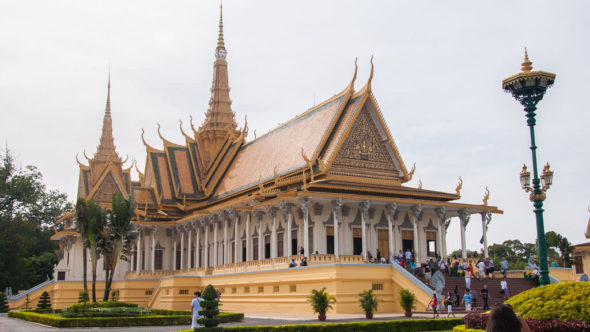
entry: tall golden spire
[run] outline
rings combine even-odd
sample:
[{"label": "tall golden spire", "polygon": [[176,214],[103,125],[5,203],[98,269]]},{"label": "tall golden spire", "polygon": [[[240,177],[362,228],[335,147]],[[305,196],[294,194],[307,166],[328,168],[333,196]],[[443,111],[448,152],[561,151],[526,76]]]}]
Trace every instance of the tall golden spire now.
[{"label": "tall golden spire", "polygon": [[524,62],[520,65],[522,65],[522,71],[525,72],[529,72],[533,69],[532,64],[528,57],[528,52],[526,46],[525,49],[525,53]]},{"label": "tall golden spire", "polygon": [[223,22],[222,7],[220,7],[219,32],[217,45],[215,51],[215,57],[213,79],[211,91],[211,97],[209,101],[209,107],[205,115],[205,119],[198,131],[198,134],[208,150],[213,154],[215,149],[219,147],[223,142],[228,134],[238,136],[237,125],[235,118],[235,114],[231,108],[231,101],[229,95],[230,88],[229,88],[227,64],[226,58],[227,52],[225,48],[223,33]]},{"label": "tall golden spire", "polygon": [[114,141],[112,131],[112,120],[111,116],[110,95],[110,73],[109,71],[107,98],[105,110],[105,114],[103,120],[103,124],[101,136],[99,145],[93,159],[96,161],[114,161],[121,162],[121,159],[118,155],[115,149]]}]

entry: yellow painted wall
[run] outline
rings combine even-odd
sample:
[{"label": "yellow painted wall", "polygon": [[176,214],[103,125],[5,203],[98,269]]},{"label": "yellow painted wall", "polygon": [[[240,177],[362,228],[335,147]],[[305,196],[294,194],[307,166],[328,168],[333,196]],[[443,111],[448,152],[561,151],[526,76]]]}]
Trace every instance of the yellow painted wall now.
[{"label": "yellow painted wall", "polygon": [[[363,313],[358,304],[358,294],[364,290],[373,289],[379,300],[379,312],[402,312],[399,302],[399,289],[408,288],[417,295],[417,310],[424,310],[431,296],[423,292],[390,265],[368,264],[357,265],[347,264],[332,264],[299,268],[204,276],[168,276],[157,279],[137,279],[113,282],[113,289],[119,291],[119,300],[137,303],[141,306],[164,309],[189,310],[194,291],[203,289],[206,285],[211,284],[222,291],[222,310],[244,312],[294,312],[309,313],[311,310],[306,298],[311,294],[311,290],[326,287],[327,292],[336,297],[336,303],[331,313]],[[51,296],[53,308],[60,309],[77,302],[79,292],[82,288],[82,282],[66,282],[60,281],[49,285],[30,295],[34,307],[42,291],[47,290]],[[97,299],[102,299],[104,282],[97,282]],[[10,304],[12,309],[22,308],[24,304],[23,299]]]}]

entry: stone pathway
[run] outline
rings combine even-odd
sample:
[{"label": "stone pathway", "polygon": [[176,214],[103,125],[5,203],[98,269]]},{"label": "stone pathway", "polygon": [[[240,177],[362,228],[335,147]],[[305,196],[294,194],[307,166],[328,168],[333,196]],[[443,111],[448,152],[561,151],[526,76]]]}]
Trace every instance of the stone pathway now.
[{"label": "stone pathway", "polygon": [[[16,319],[8,318],[6,314],[0,314],[0,331],[23,332],[37,332],[58,331],[81,332],[102,331],[117,332],[130,331],[153,332],[163,332],[184,330],[190,328],[190,326],[151,326],[129,327],[105,328],[94,327],[90,328],[56,328]],[[224,324],[221,326],[240,326],[263,325],[280,325],[303,324],[322,324],[317,319],[313,319],[311,315],[307,314],[293,314],[286,318],[284,313],[253,313],[246,315],[245,319],[241,322]],[[327,323],[364,322],[368,321],[361,315],[328,315]],[[393,314],[376,314],[372,321],[386,320],[407,319],[403,315]],[[431,314],[416,314],[413,318],[432,318]],[[279,319],[274,319],[270,317],[283,317]]]}]

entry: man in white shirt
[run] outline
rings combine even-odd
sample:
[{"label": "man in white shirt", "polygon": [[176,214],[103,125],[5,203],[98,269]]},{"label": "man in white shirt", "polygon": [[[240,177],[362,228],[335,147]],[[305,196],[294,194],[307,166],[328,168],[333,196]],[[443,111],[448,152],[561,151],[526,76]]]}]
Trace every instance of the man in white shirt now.
[{"label": "man in white shirt", "polygon": [[509,296],[508,291],[507,283],[506,278],[502,278],[504,279],[499,283],[501,284],[501,288],[504,298],[504,299],[508,299]]},{"label": "man in white shirt", "polygon": [[410,249],[407,249],[405,253],[406,262],[410,261],[412,257],[412,253],[411,253]]},{"label": "man in white shirt", "polygon": [[480,261],[477,263],[477,267],[479,271],[479,279],[485,278],[485,263],[482,261]]}]

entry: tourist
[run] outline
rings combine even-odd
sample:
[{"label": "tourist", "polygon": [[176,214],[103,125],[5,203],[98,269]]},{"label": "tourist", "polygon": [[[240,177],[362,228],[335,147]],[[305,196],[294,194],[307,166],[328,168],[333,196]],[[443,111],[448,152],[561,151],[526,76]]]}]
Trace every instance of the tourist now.
[{"label": "tourist", "polygon": [[472,289],[470,291],[472,298],[472,308],[473,310],[477,310],[477,294],[476,290]]},{"label": "tourist", "polygon": [[471,310],[471,306],[472,296],[469,289],[466,289],[464,294],[463,297],[462,304],[466,305],[465,306],[465,310],[468,312],[472,311]]},{"label": "tourist", "polygon": [[476,275],[475,274],[474,268],[471,262],[470,264],[469,262],[468,269],[470,272],[470,274],[472,277]]},{"label": "tourist", "polygon": [[381,261],[381,257],[382,257],[381,253],[379,249],[377,249],[376,252],[376,258],[377,262],[380,262]]},{"label": "tourist", "polygon": [[408,248],[405,253],[405,258],[406,262],[410,261],[412,257],[412,253],[409,248]]},{"label": "tourist", "polygon": [[471,287],[471,273],[469,269],[465,269],[464,272],[465,281],[466,289],[470,289]]},{"label": "tourist", "polygon": [[303,246],[300,246],[299,249],[299,254],[302,255],[304,254],[304,250]]},{"label": "tourist", "polygon": [[427,306],[427,311],[429,306],[431,306],[433,309],[433,319],[437,317],[439,317],[439,315],[437,311],[438,303],[438,299],[435,292],[433,295],[428,305]]},{"label": "tourist", "polygon": [[415,260],[412,259],[410,262],[410,268],[411,272],[415,277],[416,271],[416,264]]},{"label": "tourist", "polygon": [[201,310],[200,303],[203,299],[201,297],[201,293],[197,291],[197,292],[194,293],[195,298],[191,301],[192,320],[191,327],[191,328],[200,327],[201,325],[197,323],[197,319],[201,317],[197,311]]},{"label": "tourist", "polygon": [[531,331],[525,320],[512,309],[512,307],[506,304],[499,304],[491,313],[488,319],[487,327],[485,332],[529,332]]},{"label": "tourist", "polygon": [[482,280],[482,278],[485,278],[486,270],[486,263],[485,265],[484,261],[481,260],[477,263],[477,267],[479,272],[479,279]]},{"label": "tourist", "polygon": [[453,291],[454,293],[455,305],[458,306],[460,301],[459,294],[458,286],[456,285]]},{"label": "tourist", "polygon": [[487,285],[484,284],[483,287],[480,292],[483,300],[483,311],[489,310],[488,301],[489,292],[487,288]]},{"label": "tourist", "polygon": [[504,257],[503,256],[501,263],[501,271],[503,275],[504,279],[505,278],[507,277],[508,263],[507,259]]},{"label": "tourist", "polygon": [[398,257],[400,261],[401,261],[404,257],[402,250],[399,250]]},{"label": "tourist", "polygon": [[383,256],[382,255],[380,263],[381,262],[383,264],[387,264],[388,263],[385,257]]},{"label": "tourist", "polygon": [[455,317],[455,315],[453,311],[452,310],[453,305],[455,301],[455,299],[451,294],[449,291],[446,298],[444,302],[447,308],[447,318],[449,318],[451,314]]},{"label": "tourist", "polygon": [[494,264],[493,259],[490,258],[489,261],[489,266],[487,271],[487,274],[491,274],[491,278],[494,279],[494,275],[493,273],[495,269],[495,268]]},{"label": "tourist", "polygon": [[441,260],[439,267],[441,271],[441,273],[443,273],[444,275],[446,268],[444,260]]},{"label": "tourist", "polygon": [[303,258],[300,263],[300,266],[308,266],[307,259],[307,257],[303,257]]},{"label": "tourist", "polygon": [[533,270],[532,275],[533,273],[533,280],[535,283],[539,283],[539,276],[540,278],[539,270],[536,266]]},{"label": "tourist", "polygon": [[373,257],[370,251],[367,251],[367,258],[368,262],[371,262],[373,258]]},{"label": "tourist", "polygon": [[292,268],[297,267],[297,263],[296,263],[294,258],[292,258],[291,262],[289,264],[289,268]]},{"label": "tourist", "polygon": [[431,268],[429,264],[427,263],[428,264],[424,264],[424,267],[425,279],[428,284],[430,284],[431,278]]},{"label": "tourist", "polygon": [[508,299],[509,297],[508,289],[507,284],[507,282],[505,276],[501,282],[500,281],[501,288],[501,292],[503,295],[504,299]]}]

